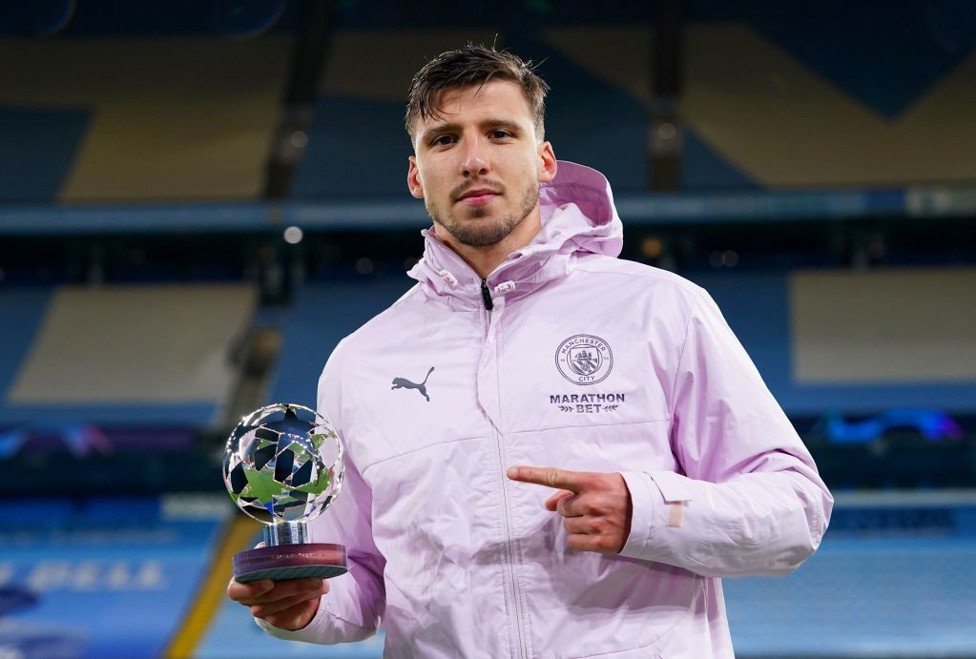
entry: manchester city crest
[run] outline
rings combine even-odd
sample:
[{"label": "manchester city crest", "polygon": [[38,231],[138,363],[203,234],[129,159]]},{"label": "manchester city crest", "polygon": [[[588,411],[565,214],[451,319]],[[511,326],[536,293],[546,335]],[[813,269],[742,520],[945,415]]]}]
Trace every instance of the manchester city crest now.
[{"label": "manchester city crest", "polygon": [[558,370],[566,379],[576,384],[585,385],[595,384],[604,381],[611,371],[613,366],[613,354],[607,342],[600,338],[592,335],[580,334],[568,338],[561,343],[556,351],[555,359]]}]

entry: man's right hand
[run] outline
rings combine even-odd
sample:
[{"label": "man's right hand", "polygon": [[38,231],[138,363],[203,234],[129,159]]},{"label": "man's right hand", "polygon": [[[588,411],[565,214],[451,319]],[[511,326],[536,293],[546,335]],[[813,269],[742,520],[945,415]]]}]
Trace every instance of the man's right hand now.
[{"label": "man's right hand", "polygon": [[268,579],[242,583],[232,579],[227,588],[227,594],[230,599],[250,608],[250,612],[254,617],[262,619],[275,627],[292,631],[301,629],[308,625],[317,612],[320,597],[329,591],[328,581],[320,578],[310,577],[306,578],[275,581]]}]

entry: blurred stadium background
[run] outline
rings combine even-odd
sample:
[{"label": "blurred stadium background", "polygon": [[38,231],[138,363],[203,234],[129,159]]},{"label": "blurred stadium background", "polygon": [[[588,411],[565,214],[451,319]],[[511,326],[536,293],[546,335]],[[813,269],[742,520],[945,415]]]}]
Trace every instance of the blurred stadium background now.
[{"label": "blurred stadium background", "polygon": [[273,400],[313,405],[318,372],[336,342],[411,285],[402,272],[420,256],[424,208],[404,190],[408,140],[400,124],[410,75],[429,57],[470,40],[497,43],[535,61],[552,86],[547,127],[558,157],[597,167],[612,180],[625,226],[625,257],[677,271],[710,290],[813,453],[839,504],[820,553],[788,578],[726,580],[732,634],[739,656],[976,656],[976,101],[976,2],[946,0],[879,2],[737,0],[582,1],[178,0],[156,3],[115,0],[2,1],[0,14],[0,657],[378,657],[382,640],[335,648],[289,644],[264,637],[243,610],[223,599],[231,554],[254,543],[256,529],[231,507],[218,471],[224,438],[243,413]]}]

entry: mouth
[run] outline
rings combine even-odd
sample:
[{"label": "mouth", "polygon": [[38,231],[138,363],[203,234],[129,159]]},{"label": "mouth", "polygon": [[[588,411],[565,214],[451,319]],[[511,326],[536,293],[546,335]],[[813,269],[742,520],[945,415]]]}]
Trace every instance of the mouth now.
[{"label": "mouth", "polygon": [[490,188],[473,188],[466,191],[457,197],[457,202],[472,206],[481,206],[490,203],[493,199],[501,194],[500,191]]}]

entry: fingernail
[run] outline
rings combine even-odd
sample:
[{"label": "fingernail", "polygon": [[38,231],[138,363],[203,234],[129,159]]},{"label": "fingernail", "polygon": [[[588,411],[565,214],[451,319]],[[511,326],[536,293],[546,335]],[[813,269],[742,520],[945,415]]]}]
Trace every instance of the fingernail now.
[{"label": "fingernail", "polygon": [[515,479],[519,477],[519,469],[516,467],[510,467],[507,471],[507,476],[512,479]]}]

